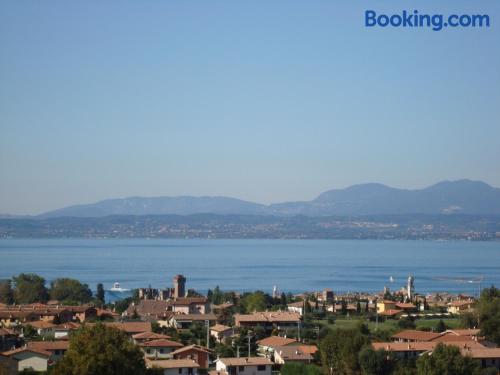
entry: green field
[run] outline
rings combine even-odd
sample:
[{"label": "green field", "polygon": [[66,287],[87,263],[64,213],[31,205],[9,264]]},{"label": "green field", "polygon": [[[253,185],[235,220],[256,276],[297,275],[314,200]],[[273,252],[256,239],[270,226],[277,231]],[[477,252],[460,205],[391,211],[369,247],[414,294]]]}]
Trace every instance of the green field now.
[{"label": "green field", "polygon": [[[321,326],[326,326],[332,329],[339,328],[343,328],[347,329],[356,327],[360,319],[356,317],[348,318],[343,317],[336,319],[334,324],[330,324],[325,320],[317,320],[313,322]],[[371,332],[378,330],[382,331],[382,330],[394,332],[401,330],[397,324],[398,320],[388,320],[379,322],[378,325],[374,322],[366,322]],[[415,321],[416,329],[431,329],[437,326],[440,319],[418,319]],[[460,322],[458,318],[442,318],[443,322],[451,329],[460,327]]]}]

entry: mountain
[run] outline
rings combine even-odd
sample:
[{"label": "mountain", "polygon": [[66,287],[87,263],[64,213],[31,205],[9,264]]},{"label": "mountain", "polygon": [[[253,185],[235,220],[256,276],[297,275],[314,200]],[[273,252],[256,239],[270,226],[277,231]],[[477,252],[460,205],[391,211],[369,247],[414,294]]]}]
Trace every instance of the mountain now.
[{"label": "mountain", "polygon": [[43,218],[67,216],[70,217],[99,217],[111,215],[162,215],[166,214],[185,215],[200,213],[229,214],[241,214],[245,215],[266,214],[266,206],[233,198],[223,197],[199,197],[181,196],[179,197],[157,197],[149,198],[135,197],[120,199],[110,199],[91,204],[77,205],[64,208],[42,214],[38,216]]},{"label": "mountain", "polygon": [[38,215],[42,218],[67,216],[80,217],[100,217],[110,215],[164,215],[168,214],[185,215],[200,213],[247,215],[272,215],[283,216],[304,215],[308,216],[351,215],[418,214],[451,214],[455,213],[487,215],[492,214],[500,215],[500,189],[492,187],[483,182],[466,180],[444,181],[423,189],[410,190],[394,188],[375,183],[355,185],[344,189],[337,189],[326,191],[311,201],[276,203],[268,206],[228,197],[166,197],[144,198],[138,197],[106,200],[91,204],[72,206]]}]

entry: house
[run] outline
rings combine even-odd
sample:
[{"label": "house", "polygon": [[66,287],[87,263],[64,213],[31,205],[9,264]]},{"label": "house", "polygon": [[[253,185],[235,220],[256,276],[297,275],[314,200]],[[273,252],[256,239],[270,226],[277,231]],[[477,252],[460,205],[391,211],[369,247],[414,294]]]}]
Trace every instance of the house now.
[{"label": "house", "polygon": [[[391,352],[398,358],[403,359],[413,359],[427,352],[431,352],[440,342],[379,342],[377,343],[372,343],[373,350],[380,350],[382,349],[386,351]],[[477,342],[472,341],[462,342],[448,342],[442,344],[456,346],[461,349],[467,348],[474,349],[486,349],[484,346]]]},{"label": "house", "polygon": [[139,333],[150,332],[152,331],[151,324],[150,322],[108,322],[103,324],[107,326],[116,328],[126,333],[130,336],[132,336]]},{"label": "house", "polygon": [[141,300],[138,304],[132,303],[123,314],[125,316],[132,316],[136,314],[142,317],[151,317],[157,319],[165,319],[169,317],[173,314],[171,310],[171,306],[169,301],[161,300]]},{"label": "house", "polygon": [[460,314],[472,310],[475,303],[475,301],[473,300],[457,300],[449,303],[448,302],[447,308],[447,312],[451,313],[452,314]]},{"label": "house", "polygon": [[20,372],[25,370],[42,372],[43,371],[47,371],[51,353],[45,350],[31,349],[24,347],[5,352],[1,354],[8,357],[16,361],[18,365],[17,369]]},{"label": "house", "polygon": [[396,309],[402,310],[406,313],[413,313],[417,311],[417,308],[415,304],[411,303],[396,303]]},{"label": "house", "polygon": [[163,369],[163,375],[197,375],[199,366],[195,361],[186,359],[155,360],[146,359],[146,367],[149,368]]},{"label": "house", "polygon": [[80,306],[66,306],[64,307],[72,313],[73,320],[75,320],[83,323],[87,320],[94,320],[97,318],[98,314],[97,315],[97,310],[94,306],[88,305],[84,305]]},{"label": "house", "polygon": [[170,336],[157,333],[153,332],[141,332],[143,333],[133,334],[132,338],[135,344],[139,344],[148,341],[160,339],[171,339],[171,337]]},{"label": "house", "polygon": [[2,374],[7,375],[17,375],[18,373],[18,362],[15,358],[11,358],[0,353],[0,369],[4,370],[3,371]]},{"label": "house", "polygon": [[428,342],[433,340],[441,336],[441,333],[421,331],[415,330],[405,330],[395,334],[390,338],[395,342]]},{"label": "house", "polygon": [[170,353],[173,358],[178,360],[183,359],[194,360],[201,368],[206,369],[209,367],[209,355],[212,354],[212,351],[198,345],[190,345],[178,349]]},{"label": "house", "polygon": [[54,334],[54,329],[57,325],[53,323],[44,320],[40,320],[38,321],[34,321],[24,325],[29,326],[33,327],[40,336],[46,336]]},{"label": "house", "polygon": [[177,329],[189,329],[192,325],[192,324],[197,322],[199,323],[206,324],[206,322],[212,323],[216,322],[217,318],[214,314],[174,314],[168,319],[167,323],[169,327],[173,327]]},{"label": "house", "polygon": [[289,338],[277,336],[271,336],[257,341],[258,349],[259,353],[270,358],[271,357],[275,347],[282,347],[292,345],[297,345],[301,344],[297,340]]},{"label": "house", "polygon": [[220,324],[216,324],[211,327],[210,328],[210,335],[214,337],[217,342],[222,343],[231,338],[234,334],[234,329],[228,326]]},{"label": "house", "polygon": [[500,372],[500,348],[476,348],[466,347],[461,349],[461,355],[468,356],[475,359],[480,362],[481,368],[494,367]]},{"label": "house", "polygon": [[303,350],[302,346],[298,345],[291,345],[287,346],[276,346],[273,351],[274,357],[274,362],[277,364],[283,364],[293,362],[300,362],[308,364],[313,361],[313,355],[310,350]]},{"label": "house", "polygon": [[301,322],[301,318],[299,314],[292,312],[283,312],[279,311],[277,312],[256,312],[252,314],[235,314],[234,318],[236,327],[245,327],[252,328],[256,326],[261,326],[268,331],[272,331],[274,329],[283,330],[283,329],[296,327]]},{"label": "house", "polygon": [[0,310],[0,326],[3,326],[5,328],[12,328],[25,323],[39,320],[39,316],[31,311],[19,310],[9,309],[4,310]]},{"label": "house", "polygon": [[155,339],[157,340],[146,341],[139,344],[140,348],[142,349],[145,354],[145,357],[149,359],[168,359],[173,357],[169,354],[179,348],[183,347],[184,345],[178,342],[166,339]]},{"label": "house", "polygon": [[29,349],[44,351],[50,353],[50,359],[53,363],[58,360],[64,356],[69,347],[69,341],[64,341],[59,340],[57,341],[36,341],[28,342],[26,346]]},{"label": "house", "polygon": [[64,323],[57,325],[53,328],[54,338],[57,339],[61,339],[68,338],[70,334],[70,332],[75,331],[81,328],[81,324],[80,323],[72,322],[66,322],[68,323]]},{"label": "house", "polygon": [[377,311],[379,314],[388,310],[396,310],[397,308],[397,302],[388,300],[383,300],[381,301],[377,301],[376,306],[377,307]]},{"label": "house", "polygon": [[210,311],[210,306],[207,298],[203,297],[181,297],[169,302],[171,306],[171,311],[177,314],[208,314]]},{"label": "house", "polygon": [[218,372],[222,374],[225,373],[229,375],[271,375],[272,371],[272,366],[273,364],[270,359],[261,357],[242,357],[240,358],[220,358],[215,361],[216,365],[216,373]]},{"label": "house", "polygon": [[379,316],[388,319],[399,319],[404,313],[404,311],[403,310],[393,309],[388,309],[379,313]]},{"label": "house", "polygon": [[304,301],[298,301],[300,302],[289,303],[287,306],[287,310],[290,312],[300,314],[298,315],[303,316],[304,314]]}]

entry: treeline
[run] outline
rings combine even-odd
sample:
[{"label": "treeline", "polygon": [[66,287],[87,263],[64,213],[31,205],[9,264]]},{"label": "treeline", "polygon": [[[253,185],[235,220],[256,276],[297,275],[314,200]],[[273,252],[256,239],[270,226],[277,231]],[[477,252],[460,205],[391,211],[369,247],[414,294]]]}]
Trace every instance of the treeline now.
[{"label": "treeline", "polygon": [[36,274],[30,273],[22,273],[9,279],[0,281],[0,303],[9,304],[20,304],[45,303],[52,299],[63,305],[77,305],[92,302],[98,305],[103,305],[105,296],[103,285],[99,282],[95,296],[92,292],[88,285],[80,282],[79,280],[68,278],[59,278],[52,281],[48,288],[44,278]]}]

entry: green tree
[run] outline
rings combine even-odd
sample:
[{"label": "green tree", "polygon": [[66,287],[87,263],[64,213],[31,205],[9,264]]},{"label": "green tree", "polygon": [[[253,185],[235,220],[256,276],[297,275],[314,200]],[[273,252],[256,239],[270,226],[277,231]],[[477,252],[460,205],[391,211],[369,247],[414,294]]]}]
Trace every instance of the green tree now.
[{"label": "green tree", "polygon": [[492,286],[482,291],[479,301],[476,307],[479,323],[479,327],[481,330],[481,334],[485,336],[487,339],[493,341],[500,346],[500,290]]},{"label": "green tree", "polygon": [[280,375],[321,375],[321,369],[314,365],[307,365],[303,363],[296,363],[290,362],[283,365],[280,371]]},{"label": "green tree", "polygon": [[105,304],[105,291],[102,283],[98,283],[97,285],[96,296],[97,302],[98,300],[100,304],[103,305]]},{"label": "green tree", "polygon": [[359,361],[362,372],[363,375],[387,375],[391,374],[394,366],[392,365],[394,364],[392,359],[388,352],[381,350],[376,351],[370,346],[365,346],[359,353]]},{"label": "green tree", "polygon": [[262,291],[255,291],[257,292],[247,294],[242,298],[241,303],[244,309],[247,313],[251,313],[255,311],[265,311],[267,306],[266,301],[266,297]]},{"label": "green tree", "polygon": [[354,329],[347,330],[343,329],[335,329],[325,339],[321,341],[319,346],[321,359],[324,369],[327,374],[346,375],[359,372],[360,368],[358,358],[358,354],[363,346],[368,343],[367,337],[361,334],[358,330]]},{"label": "green tree", "polygon": [[0,303],[8,304],[12,304],[14,300],[14,296],[12,288],[12,284],[11,280],[1,280],[0,283]]},{"label": "green tree", "polygon": [[466,357],[461,355],[459,348],[452,346],[447,346],[439,343],[434,349],[431,355],[424,355],[417,360],[417,375],[441,375],[445,374],[450,375],[466,375],[479,374],[480,372],[479,363],[470,357]]},{"label": "green tree", "polygon": [[86,303],[91,301],[92,297],[92,293],[87,284],[83,284],[79,281],[74,279],[68,278],[59,278],[51,282],[50,294],[50,298],[56,300],[63,302],[68,301],[74,301],[78,303]]},{"label": "green tree", "polygon": [[443,320],[441,318],[436,326],[436,332],[442,332],[446,331],[447,327]]},{"label": "green tree", "polygon": [[145,366],[142,351],[128,339],[127,335],[117,329],[100,324],[90,327],[85,327],[72,336],[69,348],[66,354],[57,364],[51,374],[56,375],[140,375],[145,374]]},{"label": "green tree", "polygon": [[33,274],[28,274],[22,273],[17,276],[13,277],[14,285],[14,299],[15,303],[20,304],[28,304],[36,302],[45,303],[48,299],[48,294],[47,290],[45,286],[45,279],[39,275]]}]

